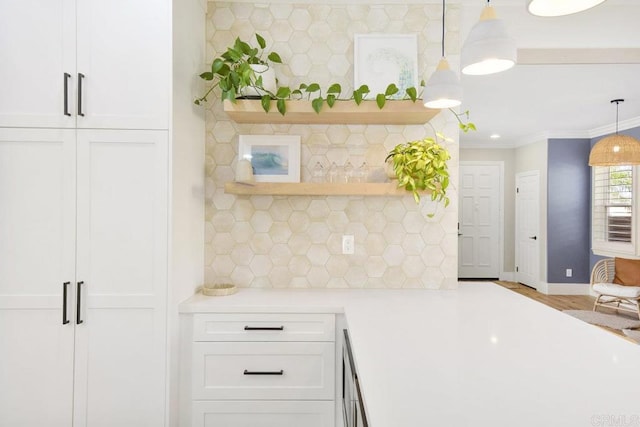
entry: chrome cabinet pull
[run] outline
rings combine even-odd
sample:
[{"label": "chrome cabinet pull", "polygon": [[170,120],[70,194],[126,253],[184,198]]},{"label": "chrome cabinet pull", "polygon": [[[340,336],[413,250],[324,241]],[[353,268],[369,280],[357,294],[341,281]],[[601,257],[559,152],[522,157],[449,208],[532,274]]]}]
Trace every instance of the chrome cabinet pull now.
[{"label": "chrome cabinet pull", "polygon": [[67,317],[67,298],[68,294],[67,290],[69,284],[70,286],[70,282],[64,282],[63,285],[63,305],[62,324],[64,325],[70,323],[70,322]]},{"label": "chrome cabinet pull", "polygon": [[84,322],[81,318],[81,288],[84,283],[85,282],[81,281],[77,283],[76,314],[76,324],[81,324]]}]

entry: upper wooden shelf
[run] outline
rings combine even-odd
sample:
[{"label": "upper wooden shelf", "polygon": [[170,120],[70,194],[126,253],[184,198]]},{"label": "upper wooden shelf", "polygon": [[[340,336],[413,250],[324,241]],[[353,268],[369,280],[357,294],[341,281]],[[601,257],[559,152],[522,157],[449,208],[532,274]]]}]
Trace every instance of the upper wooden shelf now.
[{"label": "upper wooden shelf", "polygon": [[278,112],[273,101],[271,109],[267,114],[263,109],[260,100],[238,100],[234,103],[228,100],[224,100],[224,110],[231,119],[238,123],[264,123],[287,124],[424,124],[431,120],[441,110],[425,108],[420,101],[403,100],[387,101],[383,109],[379,109],[375,101],[363,101],[359,106],[352,101],[337,101],[331,109],[325,104],[319,114],[314,111],[310,101],[296,100],[290,100],[286,103],[287,111],[284,116]]},{"label": "upper wooden shelf", "polygon": [[249,185],[233,182],[225,183],[225,193],[240,195],[271,195],[294,196],[356,196],[360,195],[365,196],[410,196],[411,193],[403,189],[397,187],[397,183],[341,183],[337,184],[329,183],[257,183],[253,185]]}]

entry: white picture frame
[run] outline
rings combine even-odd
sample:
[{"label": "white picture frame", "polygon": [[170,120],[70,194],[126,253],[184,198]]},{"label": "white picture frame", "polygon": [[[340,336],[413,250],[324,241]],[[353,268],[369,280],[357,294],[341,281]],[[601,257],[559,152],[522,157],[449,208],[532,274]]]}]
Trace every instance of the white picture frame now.
[{"label": "white picture frame", "polygon": [[300,135],[239,135],[238,156],[239,159],[246,159],[251,162],[253,170],[254,178],[256,182],[279,182],[300,183]]},{"label": "white picture frame", "polygon": [[418,51],[417,34],[354,34],[354,89],[358,89],[362,85],[367,85],[370,90],[369,96],[373,98],[379,93],[385,93],[388,84],[395,83],[400,90],[390,99],[403,99],[409,86],[418,89]]}]

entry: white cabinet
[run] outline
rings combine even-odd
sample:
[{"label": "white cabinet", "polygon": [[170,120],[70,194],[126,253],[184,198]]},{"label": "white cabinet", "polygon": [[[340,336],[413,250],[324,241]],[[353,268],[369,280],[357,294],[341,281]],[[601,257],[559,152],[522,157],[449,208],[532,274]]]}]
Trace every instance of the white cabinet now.
[{"label": "white cabinet", "polygon": [[193,425],[204,427],[284,427],[288,426],[307,427],[325,427],[333,425],[334,403],[329,401],[321,402],[289,401],[196,401],[193,405]]},{"label": "white cabinet", "polygon": [[167,129],[169,124],[171,17],[171,2],[152,0],[0,0],[0,56],[4,59],[0,71],[0,127],[50,127],[120,129]]},{"label": "white cabinet", "polygon": [[0,295],[0,425],[15,426],[162,426],[165,418],[167,237],[168,219],[168,139],[166,131],[130,131],[0,128]]},{"label": "white cabinet", "polygon": [[214,426],[237,427],[295,427],[302,426],[333,427],[335,422],[336,355],[335,344],[335,316],[330,314],[234,313],[197,313],[191,316],[184,316],[184,321],[190,324],[183,329],[183,410],[182,425],[196,427]]}]

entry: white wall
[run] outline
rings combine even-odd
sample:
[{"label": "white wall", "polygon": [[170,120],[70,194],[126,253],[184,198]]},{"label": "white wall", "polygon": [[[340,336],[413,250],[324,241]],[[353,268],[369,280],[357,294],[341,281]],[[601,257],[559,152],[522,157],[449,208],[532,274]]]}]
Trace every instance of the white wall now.
[{"label": "white wall", "polygon": [[177,307],[180,302],[192,295],[203,282],[204,248],[204,150],[205,131],[204,112],[193,104],[193,98],[201,89],[199,74],[204,64],[206,0],[173,0],[173,83],[172,94],[173,102],[171,135],[172,189],[171,216],[172,220],[170,265],[169,314],[169,395],[167,408],[170,426],[178,426],[178,372],[179,353],[178,314]]}]

